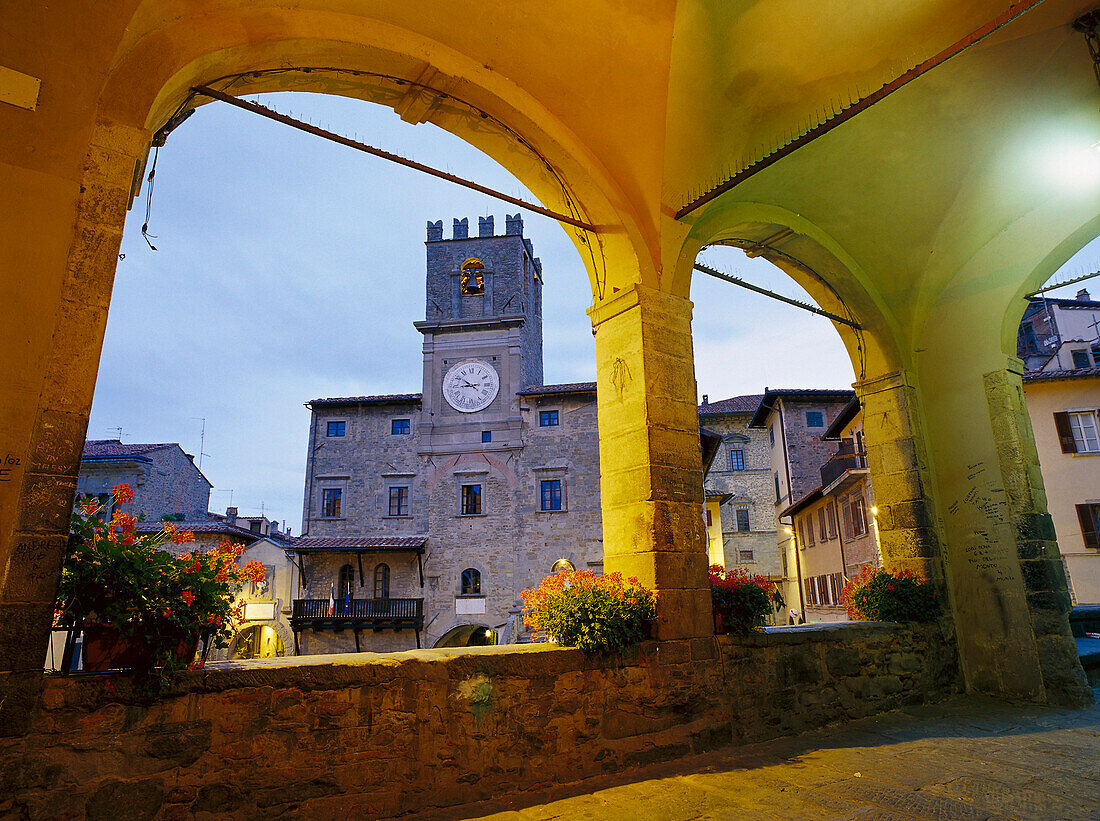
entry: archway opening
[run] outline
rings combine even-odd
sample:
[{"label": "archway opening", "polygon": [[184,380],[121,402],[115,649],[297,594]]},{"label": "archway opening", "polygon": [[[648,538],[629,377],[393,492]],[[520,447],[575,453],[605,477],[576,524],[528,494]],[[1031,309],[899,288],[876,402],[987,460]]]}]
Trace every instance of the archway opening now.
[{"label": "archway opening", "polygon": [[252,625],[244,628],[235,637],[230,655],[231,660],[242,660],[247,659],[281,657],[285,655],[285,648],[282,640],[274,628],[267,625]]},{"label": "archway opening", "polygon": [[454,628],[443,635],[436,643],[436,648],[449,647],[461,647],[490,646],[498,643],[499,634],[492,628],[479,624],[463,625]]}]

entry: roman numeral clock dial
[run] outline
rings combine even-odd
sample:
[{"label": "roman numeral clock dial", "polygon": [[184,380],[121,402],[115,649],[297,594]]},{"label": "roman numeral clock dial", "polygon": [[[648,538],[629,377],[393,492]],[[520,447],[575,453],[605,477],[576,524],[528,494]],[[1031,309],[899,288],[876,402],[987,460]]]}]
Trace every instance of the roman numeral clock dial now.
[{"label": "roman numeral clock dial", "polygon": [[444,377],[442,385],[443,396],[449,405],[456,410],[465,413],[477,412],[489,406],[496,397],[499,390],[499,376],[493,366],[481,360],[466,360],[451,367]]}]

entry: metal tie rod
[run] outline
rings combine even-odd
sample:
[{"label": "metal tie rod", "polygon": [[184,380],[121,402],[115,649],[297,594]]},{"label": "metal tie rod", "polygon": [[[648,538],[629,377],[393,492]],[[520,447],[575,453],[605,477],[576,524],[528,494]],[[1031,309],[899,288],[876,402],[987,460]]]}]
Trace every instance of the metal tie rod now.
[{"label": "metal tie rod", "polygon": [[349,147],[467,188],[587,231],[599,232],[595,226],[570,216],[562,214],[503,193],[474,182],[329,131],[282,114],[266,107],[199,84],[191,88],[192,92],[226,103],[311,134]]},{"label": "metal tie rod", "polygon": [[1069,279],[1061,282],[1049,285],[1025,295],[1023,299],[1030,299],[1038,295],[1052,290],[1100,276],[1100,270],[1075,277]]},{"label": "metal tie rod", "polygon": [[853,321],[806,303],[786,297],[763,288],[749,283],[737,277],[716,270],[700,263],[694,263],[694,269],[711,276],[809,312],[825,317],[831,320],[851,327],[857,330],[862,330],[862,326]]}]

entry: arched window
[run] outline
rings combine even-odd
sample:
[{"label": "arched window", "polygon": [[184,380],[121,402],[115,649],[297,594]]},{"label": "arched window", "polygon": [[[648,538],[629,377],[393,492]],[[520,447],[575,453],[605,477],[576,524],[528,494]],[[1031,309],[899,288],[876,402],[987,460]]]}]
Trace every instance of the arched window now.
[{"label": "arched window", "polygon": [[562,572],[574,571],[575,567],[572,562],[566,559],[559,559],[552,564],[551,573],[556,574]]},{"label": "arched window", "polygon": [[469,258],[463,264],[461,270],[461,293],[464,295],[484,294],[484,265],[480,259],[474,258]]},{"label": "arched window", "polygon": [[469,568],[462,572],[461,579],[461,595],[480,595],[481,591],[481,574],[477,569]]},{"label": "arched window", "polygon": [[374,598],[379,599],[388,599],[390,596],[390,569],[387,564],[378,564],[375,569],[374,580]]},{"label": "arched window", "polygon": [[354,597],[354,571],[352,565],[348,564],[341,567],[339,577],[339,601],[344,602],[350,597]]}]

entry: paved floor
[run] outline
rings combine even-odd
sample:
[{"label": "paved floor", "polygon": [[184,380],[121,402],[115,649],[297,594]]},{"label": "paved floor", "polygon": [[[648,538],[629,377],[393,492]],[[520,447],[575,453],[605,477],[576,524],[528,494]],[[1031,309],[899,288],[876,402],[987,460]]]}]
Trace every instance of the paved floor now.
[{"label": "paved floor", "polygon": [[522,821],[540,819],[660,821],[684,819],[789,820],[842,819],[865,821],[1032,819],[1039,821],[1100,820],[1100,705],[1082,711],[1011,705],[987,699],[961,698],[938,705],[914,708],[790,738],[729,749],[622,775],[561,786],[551,795],[518,797],[447,813],[448,817]]}]

